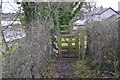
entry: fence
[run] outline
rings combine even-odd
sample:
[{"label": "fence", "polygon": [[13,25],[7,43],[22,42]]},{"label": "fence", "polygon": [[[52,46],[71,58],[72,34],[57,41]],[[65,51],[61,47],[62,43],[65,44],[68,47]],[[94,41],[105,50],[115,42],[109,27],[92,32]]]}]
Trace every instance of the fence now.
[{"label": "fence", "polygon": [[[85,25],[74,25],[70,26],[68,25],[64,25],[60,27],[61,30],[59,31],[61,32],[56,35],[53,34],[52,44],[53,46],[53,50],[56,56],[59,57],[64,57],[69,58],[69,57],[71,58],[74,57],[72,58],[76,57],[80,57],[80,54],[84,54],[85,52],[85,48],[86,44],[85,39],[85,32],[86,34],[85,29],[86,29]],[[75,30],[74,27],[77,27]]]}]

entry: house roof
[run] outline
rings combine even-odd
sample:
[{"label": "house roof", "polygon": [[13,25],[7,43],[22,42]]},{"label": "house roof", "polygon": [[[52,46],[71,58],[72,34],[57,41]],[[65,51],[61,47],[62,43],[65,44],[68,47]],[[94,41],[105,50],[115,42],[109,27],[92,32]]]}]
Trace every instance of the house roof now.
[{"label": "house roof", "polygon": [[78,20],[72,24],[76,25],[84,25],[86,21],[87,20]]},{"label": "house roof", "polygon": [[17,14],[15,13],[10,14],[12,13],[2,13],[2,18],[3,20],[8,19],[14,19],[16,15],[17,17]]},{"label": "house roof", "polygon": [[97,8],[93,10],[92,11],[87,13],[86,15],[100,15],[101,14],[109,9],[111,9],[118,14],[118,12],[114,10],[110,7],[108,8],[104,8],[101,7]]},{"label": "house roof", "polygon": [[117,12],[120,16],[120,11],[118,11]]},{"label": "house roof", "polygon": [[104,20],[106,21],[113,20],[111,21],[118,19],[118,16],[114,14],[112,15],[106,19]]}]

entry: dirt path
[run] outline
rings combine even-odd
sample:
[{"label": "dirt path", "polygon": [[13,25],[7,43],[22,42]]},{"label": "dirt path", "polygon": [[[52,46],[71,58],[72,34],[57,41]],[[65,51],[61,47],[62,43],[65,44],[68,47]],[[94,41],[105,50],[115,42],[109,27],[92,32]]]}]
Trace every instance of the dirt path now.
[{"label": "dirt path", "polygon": [[55,65],[54,69],[55,67],[56,76],[54,77],[59,78],[73,78],[73,71],[72,71],[74,64],[77,60],[76,58],[61,58],[63,59],[59,59],[55,64]]}]

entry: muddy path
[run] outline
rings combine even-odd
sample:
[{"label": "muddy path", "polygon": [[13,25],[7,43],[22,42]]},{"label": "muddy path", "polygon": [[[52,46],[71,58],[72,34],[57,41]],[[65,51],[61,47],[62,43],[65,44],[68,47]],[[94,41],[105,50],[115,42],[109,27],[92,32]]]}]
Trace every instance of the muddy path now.
[{"label": "muddy path", "polygon": [[58,62],[57,60],[54,66],[54,69],[56,74],[55,77],[58,78],[73,78],[74,77],[73,70],[74,67],[73,67],[75,63],[78,59],[74,58],[60,58],[62,59],[58,59]]}]

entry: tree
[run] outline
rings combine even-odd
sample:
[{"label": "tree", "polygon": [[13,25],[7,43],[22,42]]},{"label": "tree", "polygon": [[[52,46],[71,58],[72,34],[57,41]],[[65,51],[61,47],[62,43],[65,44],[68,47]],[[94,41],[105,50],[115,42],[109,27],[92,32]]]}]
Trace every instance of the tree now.
[{"label": "tree", "polygon": [[64,2],[58,3],[36,3],[32,2],[28,3],[28,2],[23,3],[23,9],[25,17],[26,22],[28,22],[32,20],[36,20],[44,17],[45,18],[46,16],[46,20],[48,18],[50,18],[48,19],[53,18],[54,25],[57,26],[64,25],[68,25],[71,19],[73,19],[75,16],[80,10],[83,4],[84,3],[80,1],[78,2],[74,2],[76,3],[71,2],[63,3]]},{"label": "tree", "polygon": [[[68,25],[71,20],[75,17],[76,13],[80,11],[80,9],[82,6],[82,2],[68,3],[57,2],[55,3],[50,2],[48,3],[40,2],[42,3],[28,2],[23,2],[22,5],[23,9],[23,13],[24,19],[22,19],[23,22],[25,26],[24,31],[25,29],[26,34],[26,38],[23,39],[22,45],[19,48],[16,53],[11,55],[13,56],[7,56],[6,61],[8,64],[4,65],[9,67],[5,68],[7,67],[3,68],[5,69],[3,76],[4,74],[4,77],[12,78],[14,77],[21,78],[34,78],[48,77],[48,75],[44,73],[49,73],[46,71],[42,71],[43,68],[50,65],[47,62],[51,60],[52,52],[50,43],[51,41],[51,37],[50,30],[53,28],[59,28],[59,26],[64,25]],[[9,52],[10,54],[13,52]],[[50,77],[54,77],[53,75]]]}]

